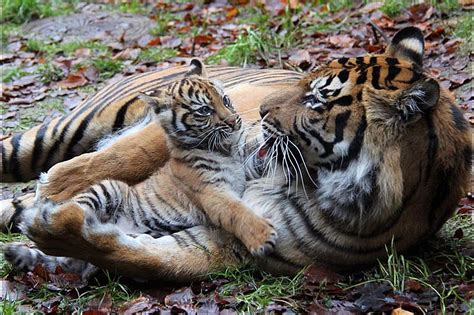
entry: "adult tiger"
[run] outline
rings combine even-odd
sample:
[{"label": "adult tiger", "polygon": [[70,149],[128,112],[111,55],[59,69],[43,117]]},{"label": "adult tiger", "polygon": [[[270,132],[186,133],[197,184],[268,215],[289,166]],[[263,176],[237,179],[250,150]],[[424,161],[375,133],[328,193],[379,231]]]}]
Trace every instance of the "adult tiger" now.
[{"label": "adult tiger", "polygon": [[[404,251],[435,233],[450,216],[467,183],[471,161],[470,132],[451,95],[422,70],[424,44],[422,34],[418,29],[410,27],[397,32],[385,55],[338,59],[321,67],[288,88],[271,94],[264,100],[260,111],[266,146],[260,153],[280,163],[271,165],[266,177],[250,181],[242,199],[252,209],[260,209],[256,213],[270,220],[279,234],[274,253],[262,260],[251,259],[234,238],[220,230],[205,226],[196,226],[166,237],[141,242],[128,237],[116,227],[91,226],[81,213],[69,212],[26,211],[22,217],[25,231],[48,254],[69,256],[90,261],[99,266],[134,276],[186,280],[227,265],[254,262],[268,270],[279,273],[290,273],[309,263],[320,262],[341,270],[372,263],[385,255],[385,246],[393,241],[398,250]],[[137,144],[122,152],[127,155],[143,142],[139,138]],[[63,178],[58,178],[48,186],[55,186]],[[143,138],[151,137],[139,131]]]}]

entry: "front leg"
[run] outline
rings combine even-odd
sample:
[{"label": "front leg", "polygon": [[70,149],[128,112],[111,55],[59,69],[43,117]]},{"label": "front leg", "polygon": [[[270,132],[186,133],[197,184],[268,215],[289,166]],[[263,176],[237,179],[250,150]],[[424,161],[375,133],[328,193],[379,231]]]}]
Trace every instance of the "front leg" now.
[{"label": "front leg", "polygon": [[137,237],[132,237],[128,235],[115,224],[100,222],[95,215],[88,210],[73,202],[57,205],[52,202],[46,202],[41,207],[25,210],[22,226],[22,231],[31,238],[43,252],[49,255],[67,256],[90,262],[98,267],[118,272],[123,275],[145,279],[161,279],[179,281],[187,281],[204,276],[208,272],[217,270],[230,266],[241,266],[250,261],[246,250],[235,238],[221,230],[198,226],[155,239],[148,235],[142,234]]},{"label": "front leg", "polygon": [[144,128],[135,132],[119,138],[105,148],[95,152],[84,154],[67,161],[57,164],[41,177],[41,195],[57,202],[70,199],[75,195],[96,183],[106,179],[113,179],[125,182],[129,184],[135,184],[144,180],[165,164],[169,157],[165,134],[160,126],[154,122],[149,124]]},{"label": "front leg", "polygon": [[277,233],[271,224],[265,219],[257,215],[244,205],[241,200],[233,196],[229,193],[225,193],[214,187],[208,187],[203,190],[195,193],[194,197],[208,217],[211,223],[231,233],[243,242],[252,255],[261,256],[274,250],[277,237]]}]

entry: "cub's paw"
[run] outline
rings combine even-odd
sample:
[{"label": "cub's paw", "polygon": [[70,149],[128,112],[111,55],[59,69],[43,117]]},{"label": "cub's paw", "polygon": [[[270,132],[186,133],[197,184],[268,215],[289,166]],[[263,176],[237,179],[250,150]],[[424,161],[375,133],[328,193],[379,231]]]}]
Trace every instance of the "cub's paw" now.
[{"label": "cub's paw", "polygon": [[57,204],[50,200],[45,198],[36,199],[34,207],[29,208],[22,211],[20,220],[19,227],[22,233],[35,242],[39,241],[43,238],[47,238],[51,232],[50,229],[54,224],[53,219],[53,215],[57,208]]},{"label": "cub's paw", "polygon": [[16,269],[21,270],[33,270],[35,266],[43,260],[43,254],[38,249],[31,247],[24,243],[17,242],[11,243],[5,245],[3,249],[5,259]]},{"label": "cub's paw", "polygon": [[276,231],[272,225],[266,220],[259,217],[255,218],[246,225],[242,240],[244,244],[253,256],[262,256],[270,253],[275,249],[276,241],[278,236]]}]

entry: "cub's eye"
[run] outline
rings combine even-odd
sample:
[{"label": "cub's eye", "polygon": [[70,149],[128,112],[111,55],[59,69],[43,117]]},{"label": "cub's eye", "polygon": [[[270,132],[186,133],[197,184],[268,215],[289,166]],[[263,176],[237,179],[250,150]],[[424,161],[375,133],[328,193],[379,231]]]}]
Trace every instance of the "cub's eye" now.
[{"label": "cub's eye", "polygon": [[226,94],[223,98],[223,102],[224,106],[228,107],[229,108],[233,107],[232,106],[230,99]]},{"label": "cub's eye", "polygon": [[203,106],[199,108],[196,111],[197,114],[203,116],[208,116],[213,112],[211,108],[207,106]]}]

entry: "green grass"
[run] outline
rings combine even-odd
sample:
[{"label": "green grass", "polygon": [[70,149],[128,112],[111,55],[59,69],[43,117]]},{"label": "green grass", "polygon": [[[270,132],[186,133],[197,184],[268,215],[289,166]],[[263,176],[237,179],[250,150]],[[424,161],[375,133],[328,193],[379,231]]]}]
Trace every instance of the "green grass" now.
[{"label": "green grass", "polygon": [[[27,239],[24,235],[13,233],[1,233],[0,231],[0,245],[12,242],[21,241],[26,241]],[[12,266],[4,259],[3,254],[0,254],[0,277],[4,278],[5,277],[12,272]],[[2,314],[2,312],[0,311],[0,314]],[[1,306],[0,305],[0,309],[1,310]]]},{"label": "green grass", "polygon": [[233,297],[241,304],[239,311],[245,313],[254,313],[258,311],[262,311],[265,307],[273,301],[277,301],[297,310],[299,309],[298,302],[293,298],[302,292],[303,276],[303,270],[294,277],[276,277],[264,272],[261,272],[254,269],[236,269],[230,268],[225,271],[211,274],[210,277],[214,279],[223,278],[230,281],[218,289],[220,297]]},{"label": "green grass", "polygon": [[[293,13],[287,6],[285,12],[281,20],[281,29],[285,31],[276,32],[271,26],[269,18],[264,16],[254,20],[258,24],[248,27],[239,34],[235,42],[228,44],[216,53],[208,58],[206,62],[213,63],[218,63],[222,60],[226,60],[231,65],[238,65],[245,66],[256,61],[258,56],[268,64],[269,60],[269,56],[271,52],[277,52],[279,62],[282,63],[280,56],[282,52],[288,50],[296,48],[301,42],[301,36],[302,31],[299,27],[294,25],[292,19]],[[253,19],[247,19],[249,23]]]},{"label": "green grass", "polygon": [[73,56],[76,51],[81,48],[86,48],[91,49],[94,55],[104,55],[109,54],[109,50],[107,46],[99,42],[93,41],[77,41],[65,43],[55,44],[57,43],[47,43],[33,39],[29,39],[26,43],[26,50],[32,52],[38,52],[42,53],[48,57],[51,57],[60,53],[63,53],[63,55],[69,57]]},{"label": "green grass", "polygon": [[[474,231],[471,216],[458,214],[451,218],[440,231],[439,236],[418,250],[416,256],[398,254],[392,244],[387,250],[387,259],[379,261],[378,267],[366,272],[362,281],[353,282],[349,277],[349,282],[339,284],[346,290],[372,282],[382,282],[391,286],[393,290],[400,292],[406,292],[407,281],[412,280],[418,282],[426,290],[430,290],[437,295],[439,308],[444,315],[447,311],[448,301],[468,304],[474,301],[464,301],[457,291],[458,285],[449,284],[452,280],[468,282],[471,280],[474,263],[474,258],[460,254],[462,248],[474,240]],[[453,239],[454,232],[460,228],[464,231],[464,236],[460,239]]]},{"label": "green grass", "polygon": [[56,110],[63,113],[65,112],[64,109],[63,104],[61,99],[51,99],[49,100],[42,101],[34,103],[34,106],[22,109],[19,113],[20,117],[19,121],[17,125],[13,127],[2,127],[4,133],[13,132],[17,132],[26,130],[31,128],[39,123],[38,118],[43,117],[49,114],[52,110]]},{"label": "green grass", "polygon": [[34,19],[67,14],[73,12],[73,8],[75,1],[66,1],[56,0],[50,1],[28,0],[1,0],[0,13],[0,23],[9,23],[22,24]]},{"label": "green grass", "polygon": [[1,79],[3,83],[9,82],[13,80],[29,74],[30,73],[25,72],[22,68],[18,66],[14,66],[6,69],[2,69],[1,74]]},{"label": "green grass", "polygon": [[474,42],[474,36],[473,32],[474,28],[474,20],[472,14],[468,12],[469,13],[466,13],[462,16],[454,29],[454,34],[459,37],[463,38],[466,40],[466,44],[470,46],[471,49]]},{"label": "green grass", "polygon": [[383,5],[380,9],[386,14],[390,16],[395,16],[401,13],[402,10],[408,7],[408,6],[412,4],[413,3],[408,0],[385,0]]},{"label": "green grass", "polygon": [[155,36],[160,36],[165,35],[169,28],[168,26],[169,22],[180,19],[181,18],[172,13],[165,10],[160,10],[160,11],[156,13],[155,18],[156,16],[156,25],[150,30],[150,34],[154,35]]},{"label": "green grass", "polygon": [[121,72],[123,65],[122,61],[106,57],[101,57],[103,58],[97,58],[92,60],[90,64],[94,67],[99,71],[100,78],[104,80],[112,77],[117,73]]},{"label": "green grass", "polygon": [[156,48],[150,48],[142,51],[139,56],[138,59],[142,61],[149,62],[159,62],[164,60],[168,58],[175,57],[178,53],[175,49],[159,47],[154,47]]}]

